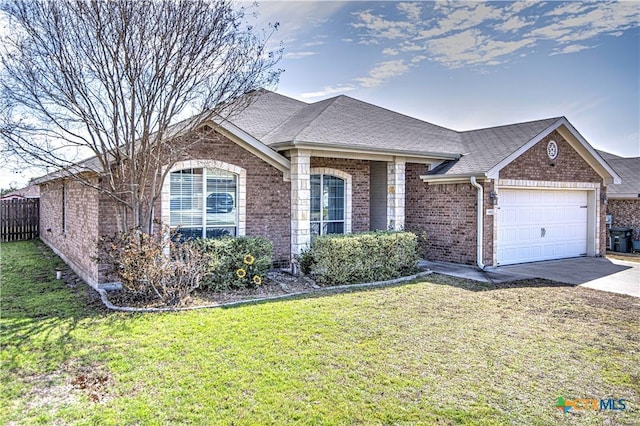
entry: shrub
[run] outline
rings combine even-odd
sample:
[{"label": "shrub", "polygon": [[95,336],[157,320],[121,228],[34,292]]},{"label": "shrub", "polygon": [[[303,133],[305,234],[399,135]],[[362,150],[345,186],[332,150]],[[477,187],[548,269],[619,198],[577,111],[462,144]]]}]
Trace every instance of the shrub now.
[{"label": "shrub", "polygon": [[335,285],[386,280],[416,273],[418,260],[417,249],[417,239],[415,234],[408,232],[389,232],[385,231],[359,234],[337,235],[326,235],[317,237],[313,242],[310,249],[297,258],[304,273],[306,267],[321,285]]},{"label": "shrub", "polygon": [[315,264],[313,256],[313,252],[311,248],[307,248],[302,250],[302,251],[296,258],[301,271],[305,274],[311,274],[311,270],[314,264]]},{"label": "shrub", "polygon": [[214,290],[220,291],[224,290],[259,286],[272,265],[272,257],[273,247],[271,241],[262,237],[225,237],[217,239],[196,240],[196,245],[204,253],[208,260],[207,272],[202,282],[202,286]]},{"label": "shrub", "polygon": [[154,234],[150,235],[138,229],[132,229],[126,232],[102,237],[98,243],[98,261],[107,266],[108,273],[115,274],[121,282],[124,290],[133,300],[146,301],[160,300],[164,305],[175,306],[183,304],[198,286],[206,270],[206,257],[189,241],[179,243],[175,241],[175,232],[169,232],[167,227],[159,226]]}]

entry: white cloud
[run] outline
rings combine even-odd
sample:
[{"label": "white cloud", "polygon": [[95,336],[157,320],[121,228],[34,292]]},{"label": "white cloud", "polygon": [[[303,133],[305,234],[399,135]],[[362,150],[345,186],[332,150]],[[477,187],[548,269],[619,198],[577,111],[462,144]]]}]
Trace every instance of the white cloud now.
[{"label": "white cloud", "polygon": [[316,41],[308,42],[302,44],[302,47],[311,47],[320,46],[325,44],[325,41],[319,40]]},{"label": "white cloud", "polygon": [[560,3],[560,5],[545,14],[547,16],[561,16],[569,14],[580,14],[597,6],[593,3],[573,2],[569,2],[567,3]]},{"label": "white cloud", "polygon": [[501,18],[503,13],[499,8],[483,3],[469,3],[463,2],[459,3],[455,2],[450,4],[444,19],[439,22],[439,26],[443,34],[455,31],[460,31],[475,27],[488,21],[496,20]]},{"label": "white cloud", "polygon": [[[253,3],[248,1],[240,1],[236,6],[248,9],[247,22],[257,28],[267,28],[268,24],[279,23],[278,30],[271,36],[270,45],[274,49],[278,49],[282,40],[286,49],[299,49],[303,46],[295,44],[299,39],[305,40],[307,33],[317,32],[317,25],[328,22],[348,4],[344,2],[298,2],[294,3],[282,1],[259,1],[256,8]],[[248,15],[257,11],[257,17],[253,18]]]},{"label": "white cloud", "polygon": [[283,57],[285,59],[299,59],[315,55],[317,54],[317,52],[307,51],[303,51],[299,52],[289,52],[284,54]]},{"label": "white cloud", "polygon": [[592,48],[592,47],[579,44],[572,44],[574,45],[570,45],[563,47],[565,48],[555,50],[555,51],[550,54],[551,56],[561,54],[575,53],[584,50]]},{"label": "white cloud", "polygon": [[457,68],[466,65],[474,65],[478,64],[489,65],[496,65],[504,61],[503,57],[511,54],[525,47],[535,44],[535,40],[527,39],[515,41],[503,41],[493,39],[483,34],[480,30],[475,29],[471,29],[466,31],[430,41],[427,43],[428,51],[433,59],[451,68]]},{"label": "white cloud", "polygon": [[418,3],[412,2],[402,2],[397,4],[397,9],[406,15],[409,19],[413,21],[417,21],[421,18],[422,10],[422,5]]},{"label": "white cloud", "polygon": [[515,1],[510,3],[506,8],[510,12],[516,14],[528,8],[535,6],[540,6],[542,3],[539,1],[519,0],[521,1]]},{"label": "white cloud", "polygon": [[496,30],[504,32],[510,32],[518,30],[526,26],[532,25],[528,22],[522,18],[518,16],[513,16],[505,21],[501,23],[494,26]]},{"label": "white cloud", "polygon": [[409,33],[413,32],[415,27],[413,23],[405,21],[393,21],[385,19],[383,16],[375,15],[369,10],[354,13],[358,22],[353,23],[352,26],[357,29],[363,29],[367,30],[368,35],[374,39],[394,39],[405,38]]},{"label": "white cloud", "polygon": [[352,85],[339,85],[334,87],[330,86],[325,87],[319,91],[302,93],[299,97],[306,100],[321,98],[329,97],[329,96],[342,94],[346,92],[352,91],[356,89],[356,87]]},{"label": "white cloud", "polygon": [[[637,2],[612,2],[608,1],[590,2],[548,3],[529,1],[484,3],[480,2],[439,1],[434,4],[429,16],[424,17],[427,9],[422,3],[396,3],[397,14],[392,19],[370,9],[353,14],[355,21],[352,25],[359,32],[361,44],[372,45],[379,44],[383,55],[403,57],[408,61],[417,55],[424,55],[450,68],[467,66],[482,67],[506,63],[515,58],[526,56],[528,50],[534,45],[548,50],[549,54],[575,53],[599,44],[598,39],[603,36],[620,36],[623,31],[640,26],[640,17]],[[375,84],[378,79],[374,79],[369,84]]]},{"label": "white cloud", "polygon": [[399,76],[407,72],[410,67],[406,64],[404,60],[395,60],[391,61],[387,61],[379,63],[372,69],[369,71],[369,75],[366,77],[356,78],[355,80],[359,82],[363,87],[375,87],[381,85],[386,80],[393,77]]}]

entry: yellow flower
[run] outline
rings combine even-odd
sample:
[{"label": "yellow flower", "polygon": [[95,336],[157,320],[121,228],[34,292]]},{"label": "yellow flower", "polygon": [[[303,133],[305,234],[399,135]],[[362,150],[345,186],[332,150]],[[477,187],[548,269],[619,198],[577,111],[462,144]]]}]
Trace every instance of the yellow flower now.
[{"label": "yellow flower", "polygon": [[260,284],[261,286],[262,281],[261,277],[258,275],[254,275],[253,280],[254,284],[259,286]]},{"label": "yellow flower", "polygon": [[255,259],[252,255],[248,254],[244,256],[243,262],[248,265],[252,265],[254,263]]},{"label": "yellow flower", "polygon": [[243,268],[239,268],[236,272],[236,274],[238,277],[239,278],[244,278],[246,276],[246,272]]}]

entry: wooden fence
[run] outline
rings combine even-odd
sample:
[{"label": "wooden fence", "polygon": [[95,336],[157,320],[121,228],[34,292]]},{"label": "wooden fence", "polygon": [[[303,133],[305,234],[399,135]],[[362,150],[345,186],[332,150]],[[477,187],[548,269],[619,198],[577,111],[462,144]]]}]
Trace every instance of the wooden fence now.
[{"label": "wooden fence", "polygon": [[3,242],[36,239],[39,235],[39,199],[13,199],[11,200],[0,200],[1,209],[0,213],[0,240]]}]

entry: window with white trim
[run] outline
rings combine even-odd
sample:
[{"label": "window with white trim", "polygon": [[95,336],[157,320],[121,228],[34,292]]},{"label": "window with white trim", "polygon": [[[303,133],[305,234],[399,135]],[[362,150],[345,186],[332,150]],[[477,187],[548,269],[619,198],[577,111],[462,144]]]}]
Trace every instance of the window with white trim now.
[{"label": "window with white trim", "polygon": [[346,201],[345,180],[335,176],[323,174],[312,174],[310,177],[311,190],[310,207],[310,215],[311,235],[337,234],[341,234],[345,233],[345,221]]},{"label": "window with white trim", "polygon": [[238,233],[238,175],[228,171],[214,168],[190,168],[170,172],[169,223],[171,228],[179,227],[179,231],[183,238],[212,238],[229,235],[235,237]]}]

